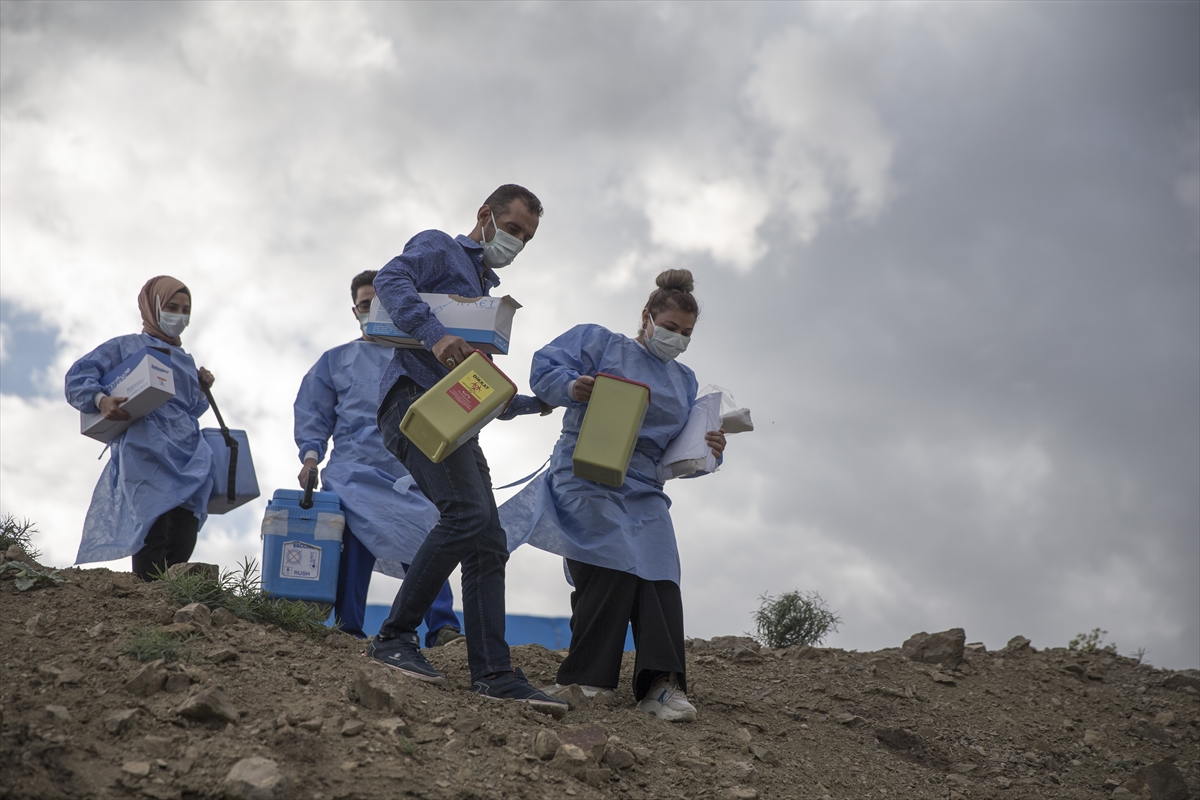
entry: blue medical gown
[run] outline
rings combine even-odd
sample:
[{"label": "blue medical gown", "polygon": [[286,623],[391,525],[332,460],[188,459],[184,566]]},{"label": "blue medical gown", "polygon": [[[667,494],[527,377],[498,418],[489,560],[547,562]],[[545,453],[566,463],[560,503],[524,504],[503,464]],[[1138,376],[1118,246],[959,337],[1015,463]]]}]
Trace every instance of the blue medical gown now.
[{"label": "blue medical gown", "polygon": [[438,510],[421,492],[403,465],[386,448],[376,422],[380,380],[394,349],[361,339],[327,350],[304,377],[294,404],[294,434],[301,462],[308,451],[317,451],[319,462],[323,461],[331,437],[334,447],[321,474],[323,490],[336,493],[341,500],[349,529],[376,556],[376,570],[400,579],[405,575],[401,563],[410,563],[439,516]]},{"label": "blue medical gown", "polygon": [[76,564],[118,559],[134,554],[143,546],[148,530],[162,514],[181,506],[193,512],[203,527],[213,484],[211,448],[199,433],[198,419],[209,407],[200,387],[195,362],[181,347],[172,346],[146,333],[118,337],[106,342],[74,363],[65,376],[65,393],[69,404],[84,413],[98,413],[94,396],[103,389],[99,379],[141,349],[149,346],[169,350],[176,396],[145,417],[137,420],[110,444],[110,457],[94,490],[77,556]]},{"label": "blue medical gown", "polygon": [[[647,580],[680,581],[680,561],[669,511],[670,501],[655,473],[667,443],[683,429],[699,388],[693,371],[676,360],[664,363],[631,338],[591,324],[574,327],[538,351],[533,358],[530,381],[533,392],[546,403],[565,407],[561,436],[554,448],[549,468],[499,508],[501,522],[507,533],[510,552],[523,543],[581,562],[631,573]],[[593,376],[600,371],[646,384],[651,390],[651,399],[623,486],[614,488],[573,475],[572,457],[587,405],[568,396],[568,384],[583,375]]]}]

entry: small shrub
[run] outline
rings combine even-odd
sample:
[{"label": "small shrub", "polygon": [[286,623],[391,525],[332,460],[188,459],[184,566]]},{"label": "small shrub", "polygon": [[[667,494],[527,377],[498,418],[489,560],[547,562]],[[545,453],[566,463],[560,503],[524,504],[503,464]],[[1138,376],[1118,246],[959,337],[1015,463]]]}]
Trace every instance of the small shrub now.
[{"label": "small shrub", "polygon": [[161,659],[169,662],[190,656],[191,642],[200,637],[196,633],[182,640],[172,634],[139,626],[134,629],[134,637],[122,652],[142,662],[148,662]]},{"label": "small shrub", "polygon": [[1103,639],[1108,632],[1097,627],[1089,633],[1079,633],[1068,642],[1068,650],[1078,650],[1084,652],[1104,652],[1117,653],[1117,645],[1113,643],[1103,644]]},{"label": "small shrub", "polygon": [[11,545],[16,544],[32,559],[36,560],[42,556],[40,552],[32,546],[32,534],[38,533],[33,522],[27,519],[17,519],[14,515],[6,514],[0,516],[0,552],[6,551]]},{"label": "small shrub", "polygon": [[218,581],[202,575],[194,574],[172,577],[160,572],[157,576],[173,601],[181,605],[197,602],[202,603],[212,609],[225,608],[237,617],[255,623],[273,624],[285,630],[316,636],[327,631],[325,624],[329,610],[315,604],[271,597],[261,589],[257,561],[246,559],[236,569],[223,571]]},{"label": "small shrub", "polygon": [[823,598],[816,592],[791,591],[777,597],[764,594],[760,599],[762,604],[754,614],[757,634],[754,638],[761,644],[773,648],[820,644],[829,633],[836,632],[842,620],[834,612],[829,610]]}]

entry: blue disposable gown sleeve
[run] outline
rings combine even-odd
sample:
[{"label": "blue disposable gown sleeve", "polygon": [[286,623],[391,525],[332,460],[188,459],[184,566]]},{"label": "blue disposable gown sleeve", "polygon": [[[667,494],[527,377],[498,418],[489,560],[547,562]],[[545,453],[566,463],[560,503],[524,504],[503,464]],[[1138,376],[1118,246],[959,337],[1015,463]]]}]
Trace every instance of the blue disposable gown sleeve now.
[{"label": "blue disposable gown sleeve", "polygon": [[[121,347],[120,339],[113,339],[104,343],[75,362],[65,376],[65,397],[72,406],[83,413],[92,414],[100,412],[95,403],[96,393],[104,391],[100,381],[101,377],[120,365],[124,359]],[[201,417],[209,408],[208,400],[202,392],[197,394],[186,410],[187,414],[195,419]],[[174,367],[179,369],[179,364],[175,362]]]},{"label": "blue disposable gown sleeve", "polygon": [[531,365],[530,382],[531,389],[538,398],[553,406],[578,407],[583,405],[569,396],[568,389],[569,385],[583,375],[593,376],[597,372],[595,358],[602,356],[611,334],[604,329],[593,325],[581,325],[570,329],[536,352]]},{"label": "blue disposable gown sleeve", "polygon": [[78,360],[70,367],[65,376],[65,396],[71,406],[84,413],[93,414],[100,412],[95,403],[95,395],[103,390],[99,379],[120,364],[122,360],[120,345],[116,339],[105,342]]},{"label": "blue disposable gown sleeve", "polygon": [[417,286],[435,286],[440,273],[451,271],[444,249],[431,246],[427,239],[434,234],[445,236],[439,232],[425,232],[416,236],[406,245],[403,253],[393,258],[376,275],[374,286],[380,302],[396,326],[412,335],[427,349],[447,334],[447,330],[437,319],[428,305],[421,299]]},{"label": "blue disposable gown sleeve", "polygon": [[334,385],[329,360],[329,354],[325,352],[303,378],[294,403],[294,438],[299,450],[299,458],[302,462],[307,451],[316,451],[318,464],[325,459],[329,440],[333,434],[336,421],[337,391]]}]

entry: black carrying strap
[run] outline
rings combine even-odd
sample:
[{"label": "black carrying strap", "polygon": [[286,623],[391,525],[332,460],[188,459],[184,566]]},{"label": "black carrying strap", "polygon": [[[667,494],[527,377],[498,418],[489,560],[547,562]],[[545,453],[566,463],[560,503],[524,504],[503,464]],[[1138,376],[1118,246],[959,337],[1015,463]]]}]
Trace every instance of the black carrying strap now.
[{"label": "black carrying strap", "polygon": [[303,496],[299,503],[299,507],[306,510],[313,508],[313,494],[316,487],[318,469],[314,467],[309,469]]},{"label": "black carrying strap", "polygon": [[238,458],[238,442],[232,436],[229,429],[224,422],[221,414],[209,388],[201,387],[217,419],[221,433],[230,452],[227,480],[226,500],[230,503],[235,502],[236,476],[236,470]]}]

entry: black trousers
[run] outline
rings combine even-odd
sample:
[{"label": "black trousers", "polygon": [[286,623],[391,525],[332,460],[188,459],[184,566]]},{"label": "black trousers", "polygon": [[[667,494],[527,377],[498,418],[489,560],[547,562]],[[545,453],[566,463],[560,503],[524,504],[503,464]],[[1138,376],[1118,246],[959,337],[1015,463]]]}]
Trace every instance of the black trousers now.
[{"label": "black trousers", "polygon": [[567,559],[567,565],[576,588],[572,593],[571,642],[568,656],[559,667],[557,682],[562,685],[575,684],[614,688],[618,686],[627,625],[631,623],[636,652],[633,685],[635,698],[640,701],[647,693],[654,679],[661,673],[678,673],[680,689],[686,691],[683,610],[679,586],[671,581],[649,581],[632,574]]},{"label": "black trousers", "polygon": [[171,565],[187,562],[193,552],[198,536],[199,521],[193,512],[181,506],[173,509],[160,516],[150,528],[143,547],[132,556],[133,572],[144,580],[151,580],[158,571],[165,571]]}]

